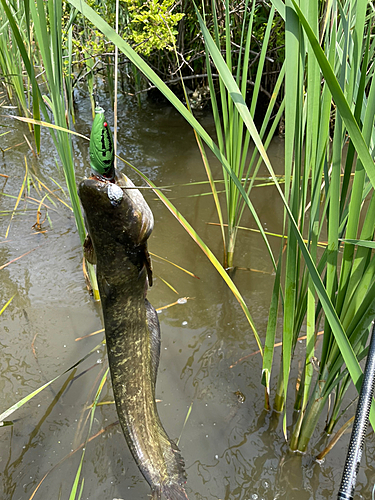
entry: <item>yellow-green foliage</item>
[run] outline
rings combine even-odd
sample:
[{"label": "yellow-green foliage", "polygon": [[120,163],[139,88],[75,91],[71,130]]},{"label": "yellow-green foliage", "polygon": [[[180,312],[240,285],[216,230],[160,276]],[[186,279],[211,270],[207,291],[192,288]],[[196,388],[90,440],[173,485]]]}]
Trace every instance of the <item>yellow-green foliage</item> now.
[{"label": "yellow-green foliage", "polygon": [[[106,43],[106,39],[102,33],[89,23],[85,22],[82,26],[78,23],[81,29],[76,30],[75,35],[73,38],[73,45],[78,49],[79,53],[83,53],[86,58],[90,56],[100,54],[104,52],[110,52],[114,50],[113,45]],[[86,3],[95,10],[113,27],[115,26],[115,1],[110,1],[105,3],[94,0],[87,0]]]},{"label": "yellow-green foliage", "polygon": [[77,49],[77,60],[73,60],[73,63],[77,63],[82,58],[85,60],[90,57],[100,56],[101,54],[105,52],[109,53],[114,51],[114,47],[113,44],[108,44],[104,36],[100,31],[95,29],[90,25],[87,30],[83,29],[79,31],[75,31],[73,40],[72,41],[73,47]]},{"label": "yellow-green foliage", "polygon": [[[185,14],[178,12],[173,12],[175,7],[175,0],[119,0],[119,18],[120,36],[134,44],[136,50],[146,56],[155,50],[165,49],[171,50],[177,34],[176,26]],[[87,20],[83,23],[80,16],[76,19],[72,43],[80,55],[86,58],[113,51],[113,45],[106,42],[105,37]],[[115,26],[115,0],[102,1],[94,0],[86,0],[87,4],[97,12],[113,27]],[[65,12],[66,22],[69,18],[69,10]],[[66,9],[68,4],[64,4]]]},{"label": "yellow-green foliage", "polygon": [[136,45],[135,49],[139,52],[145,55],[149,55],[152,50],[159,49],[173,49],[173,45],[177,31],[175,28],[177,24],[182,18],[184,14],[180,13],[172,13],[174,4],[174,0],[149,0],[145,1],[139,0],[125,0],[129,14],[129,36]]}]

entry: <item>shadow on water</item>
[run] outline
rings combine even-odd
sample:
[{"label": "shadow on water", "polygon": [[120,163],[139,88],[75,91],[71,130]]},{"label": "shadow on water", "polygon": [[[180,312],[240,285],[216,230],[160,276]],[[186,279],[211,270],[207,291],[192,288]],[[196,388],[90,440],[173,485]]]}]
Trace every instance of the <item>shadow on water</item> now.
[{"label": "shadow on water", "polygon": [[[281,418],[264,411],[264,388],[260,385],[261,357],[255,354],[236,364],[237,360],[258,350],[254,337],[238,303],[204,255],[152,192],[146,191],[145,196],[154,214],[156,225],[149,242],[151,252],[176,263],[197,275],[196,279],[159,258],[154,258],[155,285],[149,292],[149,299],[156,308],[176,302],[179,297],[189,297],[186,303],[161,310],[162,352],[156,391],[160,416],[169,435],[179,440],[188,471],[187,493],[190,499],[252,500],[285,498],[289,500],[326,499],[334,497],[339,486],[349,436],[344,436],[322,464],[315,463],[310,457],[290,454],[281,431]],[[42,224],[47,233],[35,234],[36,205],[22,205],[12,219],[8,240],[3,239],[11,215],[0,218],[0,266],[34,249],[28,254],[1,270],[0,308],[15,293],[15,299],[0,318],[0,383],[2,411],[72,365],[103,339],[102,333],[74,341],[102,328],[99,312],[86,291],[82,271],[82,253],[72,214],[65,205],[47,200],[49,218]],[[46,473],[50,472],[40,486],[34,499],[68,498],[79,463],[81,452],[72,453],[84,442],[86,417],[106,361],[104,348],[99,348],[75,373],[61,378],[12,415],[15,424],[0,431],[0,487],[3,500],[24,500],[29,498]],[[211,196],[189,197],[209,190],[206,185],[193,186],[193,182],[206,180],[192,130],[172,108],[161,108],[149,103],[140,108],[124,99],[120,104],[119,129],[119,154],[139,168],[158,185],[173,186],[167,194],[217,256],[221,256],[220,230],[206,222],[217,222]],[[82,499],[147,499],[150,490],[132,459],[118,425],[114,404],[105,404],[96,409],[92,432],[95,437],[88,443],[82,475],[85,481]],[[242,231],[239,235],[235,258],[237,268],[234,279],[248,305],[259,332],[264,337],[273,280],[271,264],[258,234]],[[17,196],[24,177],[25,155],[31,172],[52,188],[56,187],[51,178],[64,186],[63,173],[56,168],[53,146],[45,129],[42,133],[43,150],[39,160],[33,158],[26,143],[7,152],[1,162],[1,172],[9,176],[4,192]],[[253,189],[252,200],[266,229],[277,232],[281,227],[282,211],[272,186]],[[369,430],[357,484],[358,498],[370,498],[374,479],[375,439]],[[77,179],[88,174],[88,142],[74,138]],[[77,130],[89,136],[91,124],[89,99],[78,96]],[[10,120],[5,124],[15,132],[3,137],[3,149],[17,143],[27,128]],[[276,170],[283,160],[283,140],[276,137],[270,149],[270,157]],[[0,210],[12,210],[15,199],[0,195]],[[101,400],[109,403],[113,398],[110,384],[105,384]],[[211,132],[214,128],[211,117],[202,113],[198,118]],[[220,166],[211,158],[215,178],[221,178]],[[242,225],[255,227],[251,217],[246,214]],[[323,421],[312,442],[318,442],[324,425]],[[271,239],[271,244],[276,252],[280,242]],[[140,181],[129,171],[125,171],[138,185]],[[178,293],[173,292],[162,280],[171,284]],[[107,120],[113,122],[110,111]]]}]

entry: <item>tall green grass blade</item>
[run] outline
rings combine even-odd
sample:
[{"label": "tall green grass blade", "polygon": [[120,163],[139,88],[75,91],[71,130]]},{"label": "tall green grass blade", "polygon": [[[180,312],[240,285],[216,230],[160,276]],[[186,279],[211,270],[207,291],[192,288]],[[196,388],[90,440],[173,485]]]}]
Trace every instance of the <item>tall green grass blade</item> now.
[{"label": "tall green grass blade", "polygon": [[366,248],[375,249],[375,241],[362,240],[358,239],[349,239],[345,238],[340,240],[344,242],[344,243],[348,243],[352,245],[355,245]]},{"label": "tall green grass blade", "polygon": [[[254,117],[255,113],[255,109],[258,101],[259,91],[260,93],[261,80],[263,75],[264,65],[266,57],[270,36],[275,12],[275,7],[272,5],[269,15],[264,36],[262,43],[262,48],[260,54],[254,86],[251,105],[250,110],[250,114]],[[246,96],[242,90],[242,94],[245,100]],[[247,69],[246,61],[243,67]],[[244,73],[244,78],[247,78],[247,73]],[[248,50],[251,47],[247,47]]]},{"label": "tall green grass blade", "polygon": [[[219,84],[221,105],[223,124],[223,130],[225,131],[229,128],[228,121],[228,112],[226,90],[224,85],[221,79],[219,79]],[[213,17],[214,29],[215,42],[220,51],[220,39],[218,23],[216,5],[216,0],[212,0],[212,13]],[[218,136],[218,140],[221,152],[225,155],[225,148],[224,139],[220,137],[221,133],[221,126],[218,134],[220,119],[219,120],[215,119],[215,125],[217,130]],[[225,171],[224,176],[226,187],[227,204],[229,203],[228,194],[229,191],[228,178]],[[207,47],[205,45],[205,49],[206,55],[208,52]]]},{"label": "tall green grass blade", "polygon": [[281,248],[277,266],[270,306],[265,340],[262,373],[262,383],[266,388],[266,400],[265,404],[267,410],[269,406],[270,382],[273,360],[275,341],[277,325],[279,305],[279,298],[281,294],[280,284],[282,264],[282,246]]},{"label": "tall green grass blade", "polygon": [[[356,289],[360,285],[361,279],[368,264],[371,254],[371,250],[366,247],[367,243],[360,244],[358,243],[358,247],[354,261],[351,268],[351,272],[349,282],[347,287],[343,309],[346,310],[351,301]],[[367,242],[368,240],[371,244],[375,229],[375,195],[373,191],[371,200],[365,218],[360,236],[360,240],[354,240],[348,243],[356,244],[355,241]]]},{"label": "tall green grass blade", "polygon": [[[255,10],[256,2],[253,0],[251,9],[249,22],[247,22],[248,0],[245,4],[245,12],[242,25],[241,41],[237,66],[237,83],[241,90],[242,96],[246,101],[247,87],[247,83],[250,60],[250,51],[252,34],[252,30]],[[244,124],[237,112],[236,117],[238,130],[237,137],[237,142],[236,149],[238,153],[238,159],[239,165],[236,169],[239,178],[243,177],[244,167],[247,160],[247,154],[250,140],[250,136],[247,130],[245,128],[245,140],[243,143]],[[243,40],[246,37],[243,60],[243,64],[242,62]],[[254,96],[257,86],[255,85],[252,98],[252,102],[256,102]],[[238,225],[242,215],[239,213],[236,224]],[[257,75],[261,72],[259,67],[261,62],[258,63]],[[225,14],[229,16],[229,11]]]},{"label": "tall green grass blade", "polygon": [[[358,232],[362,204],[363,202],[363,194],[365,182],[365,172],[361,161],[358,159],[355,172],[349,205],[349,211],[342,262],[340,277],[340,282],[338,294],[338,308],[339,312],[345,299],[345,295],[349,281],[354,253],[354,247],[349,240],[356,239]],[[370,144],[375,114],[375,85],[373,80],[370,88],[363,126],[363,135],[367,144]],[[368,214],[372,213],[369,209]]]},{"label": "tall green grass blade", "polygon": [[[328,222],[328,252],[327,259],[326,282],[327,292],[334,304],[336,300],[335,296],[337,280],[337,268],[339,225],[339,209],[340,189],[341,157],[343,133],[342,120],[340,115],[336,109],[335,120],[335,126],[332,150],[333,150],[332,157],[331,176],[329,182],[329,194],[330,198],[329,203]],[[336,47],[336,35],[337,29],[336,25],[337,21],[336,16],[333,20],[332,39],[331,44]],[[341,66],[340,83],[343,87],[345,84],[345,67]],[[326,329],[325,335],[328,336],[328,330]]]},{"label": "tall green grass blade", "polygon": [[329,62],[319,44],[319,42],[300,9],[294,0],[291,0],[310,42],[320,66],[325,79],[328,85],[341,116],[349,133],[359,158],[362,162],[364,167],[373,187],[375,187],[375,170],[373,167],[373,161],[369,152],[368,148],[343,92]]},{"label": "tall green grass blade", "polygon": [[[322,101],[322,117],[320,121],[319,131],[318,148],[319,174],[321,176],[316,178],[316,184],[314,185],[316,205],[316,216],[317,216],[319,208],[318,182],[321,183],[322,171],[325,177],[323,186],[320,187],[322,195],[325,194],[325,204],[321,214],[321,221],[319,231],[320,234],[324,222],[326,221],[330,197],[328,186],[329,184],[326,173],[328,168],[328,160],[327,158],[329,149],[329,131],[330,115],[332,96],[329,88],[326,81],[323,88]],[[331,337],[328,335],[324,335],[321,356],[321,366],[325,366],[326,357],[329,355],[329,346],[331,342]],[[336,49],[333,43],[329,43],[330,32],[327,31],[325,36],[328,46],[329,60],[330,64],[334,64]],[[325,329],[329,328],[329,324],[325,324]],[[327,258],[328,249],[324,258]]]},{"label": "tall green grass blade", "polygon": [[[362,63],[362,67],[359,85],[356,100],[354,115],[356,122],[360,124],[362,108],[364,107],[364,103],[366,83],[366,77],[368,66],[370,33],[369,31],[367,38],[365,50]],[[340,203],[340,213],[343,214],[352,171],[352,167],[354,163],[355,150],[352,141],[350,141],[347,154],[344,176],[342,183],[342,193]],[[345,282],[345,275],[342,280]],[[346,260],[344,257],[344,265]],[[353,72],[350,74],[354,74],[354,70]]]},{"label": "tall green grass blade", "polygon": [[[312,185],[310,226],[309,227],[309,248],[312,260],[317,262],[317,251],[319,236],[319,223],[320,187],[322,168],[322,163],[318,161],[317,153],[319,140],[318,141],[319,118],[321,97],[320,78],[320,70],[316,60],[313,56],[310,44],[306,46],[307,54],[307,112],[305,165],[305,179],[307,184],[310,171]],[[300,410],[300,423],[297,423],[291,437],[291,448],[294,449],[293,440],[297,440],[300,425],[307,406],[314,372],[313,365],[311,361],[314,356],[315,330],[316,324],[316,295],[313,279],[308,275],[306,310],[306,346],[302,404]],[[318,23],[318,2],[314,0],[302,5],[307,11],[307,17],[315,34],[318,35],[319,30]]]},{"label": "tall green grass blade", "polygon": [[[301,89],[301,79],[300,75],[303,49],[300,45],[299,26],[294,13],[289,7],[286,11],[285,30],[286,61],[285,82],[285,100],[287,104],[285,111],[285,149],[284,170],[286,179],[285,188],[285,198],[290,200],[289,204],[294,220],[298,221],[300,206],[300,188],[299,184],[300,180],[301,153],[298,149],[298,141],[301,134],[301,113],[297,114],[302,108]],[[293,347],[295,340],[295,320],[298,268],[298,250],[297,241],[292,228],[289,224],[288,233],[288,241],[286,251],[285,282],[285,301],[284,308],[282,358],[283,395],[279,394],[277,399],[278,405],[282,404],[286,401]],[[283,420],[283,430],[285,438],[287,438],[286,421],[286,411]],[[295,157],[294,168],[293,172],[293,157]],[[276,410],[281,411],[279,405]],[[291,179],[291,183],[287,180]]]}]

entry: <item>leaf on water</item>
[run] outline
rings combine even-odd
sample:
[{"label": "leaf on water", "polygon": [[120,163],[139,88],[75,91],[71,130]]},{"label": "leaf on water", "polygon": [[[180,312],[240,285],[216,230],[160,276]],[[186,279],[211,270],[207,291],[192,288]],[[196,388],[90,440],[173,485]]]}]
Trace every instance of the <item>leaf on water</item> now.
[{"label": "leaf on water", "polygon": [[6,303],[2,308],[0,311],[0,315],[2,314],[12,301],[15,296],[14,294]]},{"label": "leaf on water", "polygon": [[20,408],[52,383],[62,376],[76,367],[84,361],[100,347],[102,343],[95,347],[88,353],[82,358],[62,373],[26,396],[6,410],[0,414],[0,424],[8,417],[13,413]]},{"label": "leaf on water", "polygon": [[158,259],[160,259],[172,265],[186,273],[195,278],[200,279],[200,278],[191,272],[178,265],[171,261],[158,255],[151,252],[149,252],[152,256]]},{"label": "leaf on water", "polygon": [[9,233],[11,222],[16,211],[22,195],[26,182],[26,180],[28,175],[28,171],[27,160],[25,156],[25,174],[23,182],[19,193],[17,198],[16,202],[8,227],[6,231],[5,238],[7,238]]},{"label": "leaf on water", "polygon": [[0,265],[0,270],[1,270],[9,265],[14,262],[20,259],[30,253],[34,251],[42,245],[39,245],[39,246],[32,249],[18,257],[14,259],[13,259],[5,264],[4,263],[1,267]]},{"label": "leaf on water", "polygon": [[167,305],[157,308],[156,311],[158,312],[176,305],[182,304],[186,304],[185,303],[192,298],[188,297],[181,297],[183,298],[179,298],[177,301]]},{"label": "leaf on water", "polygon": [[175,293],[178,295],[179,294],[177,290],[169,283],[164,279],[162,278],[158,275],[156,276],[166,285]]}]

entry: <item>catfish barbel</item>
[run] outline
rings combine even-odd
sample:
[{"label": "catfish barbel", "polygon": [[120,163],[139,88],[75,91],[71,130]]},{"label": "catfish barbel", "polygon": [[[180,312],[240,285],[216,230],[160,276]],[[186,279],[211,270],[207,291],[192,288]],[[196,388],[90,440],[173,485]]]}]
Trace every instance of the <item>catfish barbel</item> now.
[{"label": "catfish barbel", "polygon": [[160,351],[160,327],[156,311],[146,298],[148,283],[152,284],[151,262],[147,248],[147,241],[152,231],[154,223],[152,212],[140,192],[128,178],[113,168],[113,142],[111,132],[105,120],[102,108],[96,108],[96,114],[90,139],[90,156],[93,175],[79,184],[79,195],[84,210],[88,236],[85,242],[85,253],[89,261],[96,264],[96,271],[103,312],[108,358],[116,407],[120,423],[130,450],[140,470],[152,489],[153,499],[159,499],[163,496],[171,500],[188,500],[184,487],[186,477],[183,460],[177,446],[167,435],[158,416],[155,400],[155,387]]}]

